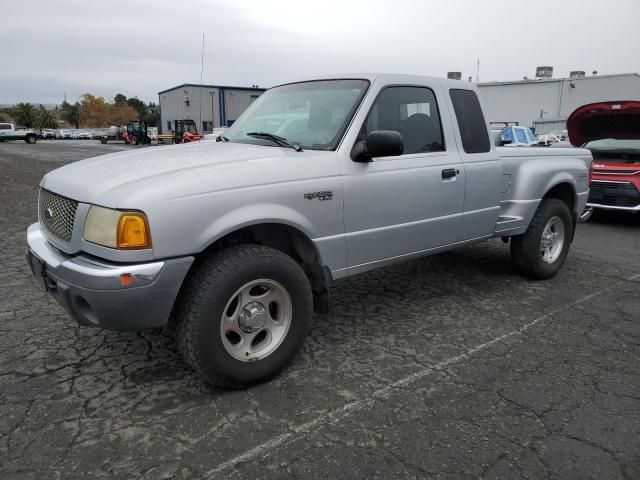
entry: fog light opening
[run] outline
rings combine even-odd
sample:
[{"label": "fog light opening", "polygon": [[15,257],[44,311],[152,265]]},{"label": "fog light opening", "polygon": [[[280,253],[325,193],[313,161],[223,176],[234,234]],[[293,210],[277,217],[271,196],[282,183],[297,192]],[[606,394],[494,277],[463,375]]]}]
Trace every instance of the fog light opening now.
[{"label": "fog light opening", "polygon": [[82,318],[86,322],[97,326],[99,322],[97,317],[93,310],[89,304],[84,298],[78,296],[74,299],[75,301],[76,311]]}]

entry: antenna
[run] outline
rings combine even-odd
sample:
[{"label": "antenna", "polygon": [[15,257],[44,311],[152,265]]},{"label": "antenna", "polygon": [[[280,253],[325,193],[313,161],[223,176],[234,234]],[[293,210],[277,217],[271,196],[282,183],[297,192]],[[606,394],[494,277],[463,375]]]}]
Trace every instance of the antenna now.
[{"label": "antenna", "polygon": [[202,40],[201,63],[201,77],[200,102],[199,100],[200,108],[200,113],[199,117],[200,127],[201,129],[203,125],[202,122],[202,102],[203,104],[202,97],[203,78],[204,64],[204,55],[205,39],[205,35],[203,32],[202,36]]},{"label": "antenna", "polygon": [[476,83],[479,83],[479,74],[480,64],[480,60],[478,57],[477,62],[476,80]]},{"label": "antenna", "polygon": [[204,59],[204,53],[205,39],[205,35],[203,32],[202,37],[202,42],[201,61],[201,87],[203,83]]}]

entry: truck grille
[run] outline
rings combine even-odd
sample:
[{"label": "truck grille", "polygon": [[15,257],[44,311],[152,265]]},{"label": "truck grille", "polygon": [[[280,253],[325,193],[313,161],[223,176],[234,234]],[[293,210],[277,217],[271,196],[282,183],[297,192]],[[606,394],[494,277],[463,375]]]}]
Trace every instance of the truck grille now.
[{"label": "truck grille", "polygon": [[56,194],[42,188],[40,190],[38,206],[38,213],[39,221],[46,231],[58,239],[66,243],[71,241],[76,212],[78,206],[78,202]]},{"label": "truck grille", "polygon": [[633,184],[625,182],[614,183],[616,182],[598,181],[593,180],[590,186],[589,202],[603,205],[623,207],[634,207],[640,204],[640,193]]}]

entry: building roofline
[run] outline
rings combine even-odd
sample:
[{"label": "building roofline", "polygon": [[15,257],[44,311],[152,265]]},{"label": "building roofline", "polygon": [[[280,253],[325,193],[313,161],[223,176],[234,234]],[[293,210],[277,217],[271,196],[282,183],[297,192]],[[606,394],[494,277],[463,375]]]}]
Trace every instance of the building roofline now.
[{"label": "building roofline", "polygon": [[185,83],[158,92],[158,95],[172,91],[181,88],[190,87],[213,88],[235,90],[258,91],[262,92],[267,90],[266,88],[262,88],[233,86],[202,84]]},{"label": "building roofline", "polygon": [[503,81],[487,82],[477,83],[478,87],[493,86],[519,84],[533,84],[557,82],[569,80],[573,81],[594,80],[592,79],[608,78],[627,77],[631,76],[640,78],[640,74],[636,73],[624,73],[620,74],[594,75],[582,77],[577,77],[545,78],[508,81]]}]

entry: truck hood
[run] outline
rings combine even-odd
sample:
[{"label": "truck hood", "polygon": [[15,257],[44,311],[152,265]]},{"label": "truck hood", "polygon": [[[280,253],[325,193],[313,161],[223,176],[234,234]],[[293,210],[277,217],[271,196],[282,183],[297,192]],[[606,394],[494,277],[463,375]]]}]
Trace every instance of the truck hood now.
[{"label": "truck hood", "polygon": [[48,190],[78,201],[114,208],[142,209],[149,203],[236,188],[243,188],[273,183],[284,182],[338,173],[336,152],[312,151],[297,152],[287,148],[223,142],[199,142],[182,145],[143,148],[104,155],[66,165],[45,175],[40,185]]},{"label": "truck hood", "polygon": [[608,138],[617,139],[640,139],[640,101],[610,101],[588,104],[580,107],[571,114],[566,122],[570,141],[575,146],[582,146],[590,141]]}]

